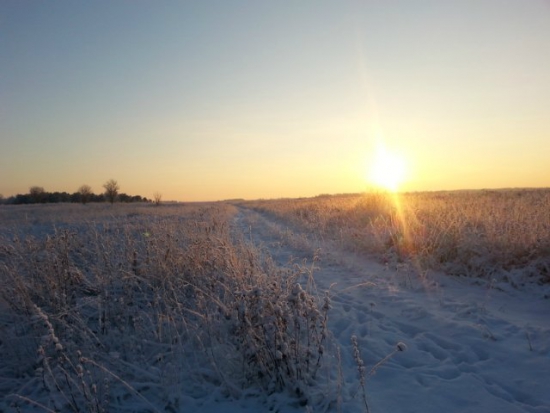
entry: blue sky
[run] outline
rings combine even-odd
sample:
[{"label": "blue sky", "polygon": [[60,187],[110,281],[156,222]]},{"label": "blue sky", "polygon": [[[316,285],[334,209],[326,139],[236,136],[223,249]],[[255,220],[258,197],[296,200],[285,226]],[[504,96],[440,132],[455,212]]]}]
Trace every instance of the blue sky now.
[{"label": "blue sky", "polygon": [[550,152],[550,3],[543,1],[304,1],[300,2],[234,1],[171,2],[157,1],[3,1],[0,6],[0,192],[5,196],[26,192],[31,185],[71,192],[86,182],[98,193],[106,179],[117,178],[124,192],[149,196],[159,190],[165,199],[198,200],[316,195],[320,193],[359,192],[369,185],[366,172],[376,145],[381,142],[408,159],[410,173],[403,190],[421,190],[550,185],[550,168],[545,155]]}]

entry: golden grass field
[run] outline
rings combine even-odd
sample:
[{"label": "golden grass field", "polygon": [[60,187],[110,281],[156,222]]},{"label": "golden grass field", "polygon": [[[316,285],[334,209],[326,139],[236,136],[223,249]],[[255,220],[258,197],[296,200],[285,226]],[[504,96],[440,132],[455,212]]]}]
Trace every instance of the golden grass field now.
[{"label": "golden grass field", "polygon": [[492,190],[414,193],[397,194],[378,192],[353,195],[319,196],[314,198],[296,199],[264,200],[244,203],[249,207],[264,211],[308,230],[324,240],[333,240],[351,251],[373,254],[386,261],[396,260],[412,262],[420,268],[443,270],[453,275],[488,276],[504,271],[522,271],[542,282],[550,282],[550,189],[512,189],[508,190]]}]

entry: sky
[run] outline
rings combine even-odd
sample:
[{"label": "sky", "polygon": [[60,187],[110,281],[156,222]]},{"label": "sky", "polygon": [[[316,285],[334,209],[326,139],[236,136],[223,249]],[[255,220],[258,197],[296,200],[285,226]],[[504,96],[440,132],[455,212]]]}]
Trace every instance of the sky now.
[{"label": "sky", "polygon": [[39,185],[47,191],[75,192],[81,184],[89,184],[97,194],[108,179],[117,179],[122,192],[151,198],[158,191],[164,200],[197,201],[313,196],[318,194],[360,192],[370,189],[369,170],[380,147],[404,159],[407,171],[398,190],[411,191],[550,186],[550,4],[549,0],[376,1],[372,0],[298,1],[64,1],[3,0],[0,4],[0,193],[5,197],[28,192],[30,186]]}]

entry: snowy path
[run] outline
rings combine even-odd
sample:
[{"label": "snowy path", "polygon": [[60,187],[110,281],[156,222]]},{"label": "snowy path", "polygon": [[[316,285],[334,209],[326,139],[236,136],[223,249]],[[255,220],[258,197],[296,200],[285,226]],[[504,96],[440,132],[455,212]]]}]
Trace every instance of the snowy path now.
[{"label": "snowy path", "polygon": [[495,285],[486,285],[433,273],[422,278],[405,268],[391,270],[370,260],[340,250],[334,246],[320,244],[309,248],[303,236],[270,217],[242,208],[236,222],[238,226],[254,243],[267,248],[277,262],[284,266],[291,258],[311,261],[313,248],[320,247],[314,277],[320,291],[328,290],[332,284],[333,308],[330,313],[330,328],[341,348],[344,385],[342,412],[365,411],[360,398],[358,374],[350,338],[357,335],[362,357],[368,370],[394,350],[398,342],[406,343],[408,351],[397,353],[368,378],[366,385],[370,411],[374,413],[397,412],[439,413],[444,412],[497,412],[501,413],[550,412],[550,301],[539,292],[518,291]]}]

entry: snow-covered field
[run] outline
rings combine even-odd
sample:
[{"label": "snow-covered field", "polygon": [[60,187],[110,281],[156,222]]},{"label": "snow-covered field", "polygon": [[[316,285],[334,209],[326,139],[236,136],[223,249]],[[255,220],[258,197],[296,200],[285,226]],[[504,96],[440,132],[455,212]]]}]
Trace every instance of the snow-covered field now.
[{"label": "snow-covered field", "polygon": [[[335,242],[314,237],[304,228],[245,207],[218,204],[211,206],[153,208],[103,207],[88,215],[73,207],[60,214],[52,206],[0,210],[0,274],[4,290],[0,297],[0,411],[141,411],[218,413],[272,411],[293,412],[550,412],[550,286],[529,282],[520,290],[501,280],[451,277],[434,271],[418,271],[412,263],[401,262],[382,265]],[[268,353],[249,349],[269,340],[244,334],[266,333],[270,319],[277,324],[279,340]],[[246,325],[243,307],[257,309],[259,326]],[[303,287],[305,304],[297,305],[296,281]],[[298,308],[308,314],[299,320]],[[231,277],[240,278],[233,286]],[[313,332],[304,334],[306,325]]]},{"label": "snow-covered field", "polygon": [[[371,412],[550,412],[550,289],[546,286],[534,285],[520,292],[504,283],[494,283],[464,278],[455,278],[432,272],[422,277],[406,265],[391,269],[354,254],[344,252],[335,247],[320,245],[314,278],[320,290],[330,288],[333,296],[329,326],[341,349],[344,384],[342,411],[362,411],[357,366],[353,358],[352,336],[356,336],[367,371],[394,351],[398,342],[406,343],[407,350],[396,354],[366,378],[366,392]],[[297,259],[308,258],[307,243],[298,244],[298,249],[292,247],[292,237],[303,239],[299,234],[289,234],[286,228],[257,214],[251,226],[257,230],[256,240],[266,244],[280,263],[293,256]],[[273,234],[284,234],[282,240]]]}]

